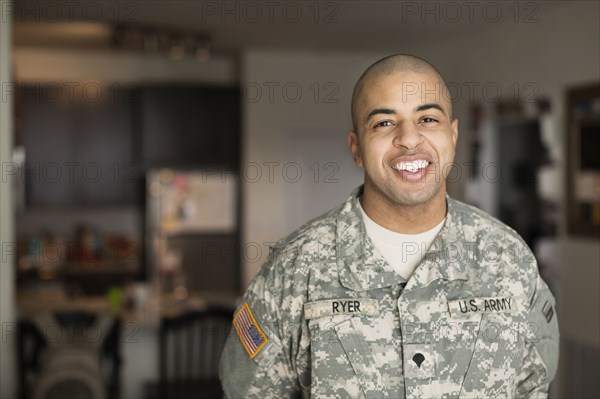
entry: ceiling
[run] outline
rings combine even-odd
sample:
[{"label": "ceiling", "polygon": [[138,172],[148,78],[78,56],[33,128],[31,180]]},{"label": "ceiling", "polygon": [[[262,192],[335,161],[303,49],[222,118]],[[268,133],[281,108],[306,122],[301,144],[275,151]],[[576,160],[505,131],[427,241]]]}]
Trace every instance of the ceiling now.
[{"label": "ceiling", "polygon": [[[51,2],[15,0],[15,29],[14,40],[16,45],[94,45],[106,40],[107,30],[98,26],[120,24],[186,31],[210,36],[213,51],[226,53],[237,52],[245,48],[271,48],[329,50],[382,50],[397,47],[411,42],[474,35],[483,30],[499,30],[512,28],[516,22],[533,24],[543,20],[542,16],[560,9],[566,3],[557,1],[529,2],[503,1],[465,1],[459,2],[427,1],[371,1],[363,0],[331,1],[280,0],[272,1],[204,1],[189,0],[87,1]],[[87,27],[74,28],[74,22],[86,22]]]}]

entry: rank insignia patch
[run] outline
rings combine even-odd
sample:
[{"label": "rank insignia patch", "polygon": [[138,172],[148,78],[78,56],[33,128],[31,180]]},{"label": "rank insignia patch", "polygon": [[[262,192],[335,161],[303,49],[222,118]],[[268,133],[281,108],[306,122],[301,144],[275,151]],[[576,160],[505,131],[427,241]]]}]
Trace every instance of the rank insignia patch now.
[{"label": "rank insignia patch", "polygon": [[554,311],[552,305],[551,306],[550,302],[546,301],[542,309],[542,313],[549,324],[552,319],[554,314]]},{"label": "rank insignia patch", "polygon": [[240,339],[250,358],[254,358],[268,341],[267,337],[264,333],[254,317],[250,308],[247,303],[244,303],[234,316],[233,323]]}]

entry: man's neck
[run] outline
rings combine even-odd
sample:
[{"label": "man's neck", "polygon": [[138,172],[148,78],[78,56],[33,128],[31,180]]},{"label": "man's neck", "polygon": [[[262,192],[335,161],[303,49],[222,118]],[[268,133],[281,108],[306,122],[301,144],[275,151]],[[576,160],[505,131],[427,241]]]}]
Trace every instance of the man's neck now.
[{"label": "man's neck", "polygon": [[425,232],[433,228],[441,222],[446,215],[446,203],[445,190],[440,190],[432,199],[424,203],[416,205],[405,206],[397,204],[378,198],[374,195],[370,195],[363,193],[359,199],[362,207],[366,214],[374,221],[381,226],[387,229],[398,233],[409,234],[416,234]]}]

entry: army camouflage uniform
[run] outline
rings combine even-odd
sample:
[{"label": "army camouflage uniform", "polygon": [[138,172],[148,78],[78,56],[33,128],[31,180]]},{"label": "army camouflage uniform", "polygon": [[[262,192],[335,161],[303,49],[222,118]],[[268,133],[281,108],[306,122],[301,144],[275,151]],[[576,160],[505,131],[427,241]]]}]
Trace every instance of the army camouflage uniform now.
[{"label": "army camouflage uniform", "polygon": [[555,375],[558,357],[558,327],[553,296],[539,275],[535,259],[523,240],[511,229],[482,211],[448,197],[446,222],[410,279],[406,281],[382,258],[366,235],[357,199],[362,192],[362,185],[341,206],[310,222],[274,245],[268,259],[254,279],[243,298],[222,356],[220,374],[226,396],[230,398],[284,398],[288,397],[351,398],[547,398],[548,385]]}]

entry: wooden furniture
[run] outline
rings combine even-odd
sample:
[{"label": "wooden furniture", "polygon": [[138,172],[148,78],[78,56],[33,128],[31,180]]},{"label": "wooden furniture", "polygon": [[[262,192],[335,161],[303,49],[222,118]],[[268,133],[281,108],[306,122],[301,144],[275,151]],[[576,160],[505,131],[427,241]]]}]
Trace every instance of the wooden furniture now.
[{"label": "wooden furniture", "polygon": [[600,160],[598,156],[598,148],[600,144],[600,84],[596,83],[574,88],[567,91],[566,101],[567,121],[567,171],[566,176],[567,224],[569,235],[591,237],[600,238]]}]

